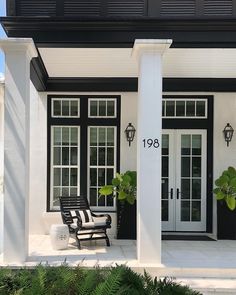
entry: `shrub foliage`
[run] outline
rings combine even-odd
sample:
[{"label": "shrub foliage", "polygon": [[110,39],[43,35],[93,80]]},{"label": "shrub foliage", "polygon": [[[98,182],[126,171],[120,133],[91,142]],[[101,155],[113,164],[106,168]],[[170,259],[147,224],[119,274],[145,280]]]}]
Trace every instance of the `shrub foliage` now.
[{"label": "shrub foliage", "polygon": [[3,295],[85,295],[172,295],[200,295],[200,293],[192,290],[187,286],[183,286],[176,282],[172,279],[168,278],[161,279],[153,278],[144,271],[144,276],[133,271],[129,268],[125,266],[118,266],[107,269],[93,268],[95,269],[86,269],[79,267],[74,269],[64,265],[57,267],[44,266],[40,265],[32,270],[27,269],[13,270],[6,268],[0,268],[0,294]]}]

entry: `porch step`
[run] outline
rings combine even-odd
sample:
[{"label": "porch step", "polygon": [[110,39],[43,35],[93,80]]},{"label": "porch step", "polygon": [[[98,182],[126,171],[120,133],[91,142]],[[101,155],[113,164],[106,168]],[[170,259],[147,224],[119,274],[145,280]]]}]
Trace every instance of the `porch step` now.
[{"label": "porch step", "polygon": [[223,295],[236,294],[236,280],[234,279],[218,279],[214,278],[210,279],[202,278],[191,278],[193,279],[187,278],[179,278],[175,280],[181,283],[182,284],[190,286],[191,288],[200,292],[204,295],[212,294]]}]

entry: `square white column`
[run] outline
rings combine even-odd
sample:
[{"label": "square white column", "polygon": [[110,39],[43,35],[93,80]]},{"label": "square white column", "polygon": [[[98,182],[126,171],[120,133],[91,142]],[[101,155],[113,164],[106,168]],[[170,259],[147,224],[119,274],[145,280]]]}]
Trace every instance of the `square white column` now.
[{"label": "square white column", "polygon": [[137,231],[137,251],[138,261],[142,264],[157,264],[161,263],[161,147],[162,125],[162,55],[171,46],[172,40],[136,40],[134,46],[132,54],[138,59],[139,66],[138,89],[138,115],[137,138]]},{"label": "square white column", "polygon": [[3,252],[4,262],[8,263],[15,262],[25,262],[28,252],[29,194],[29,142],[30,120],[30,62],[32,58],[37,56],[37,52],[32,39],[11,39],[6,39],[0,40],[0,48],[5,52],[5,87],[4,110],[4,229]]}]

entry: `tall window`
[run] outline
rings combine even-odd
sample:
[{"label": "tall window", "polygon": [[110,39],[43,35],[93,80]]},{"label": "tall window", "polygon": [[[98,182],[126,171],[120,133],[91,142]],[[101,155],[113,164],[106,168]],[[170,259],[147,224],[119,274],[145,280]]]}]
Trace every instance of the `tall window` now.
[{"label": "tall window", "polygon": [[110,97],[102,96],[94,97],[82,95],[83,96],[49,96],[48,121],[48,137],[50,144],[50,151],[48,157],[48,210],[59,210],[59,196],[67,196],[86,195],[90,204],[93,209],[103,211],[109,210],[110,211],[115,210],[115,200],[111,197],[99,196],[99,190],[102,185],[109,184],[119,169],[118,156],[120,113],[120,98],[112,96]]}]

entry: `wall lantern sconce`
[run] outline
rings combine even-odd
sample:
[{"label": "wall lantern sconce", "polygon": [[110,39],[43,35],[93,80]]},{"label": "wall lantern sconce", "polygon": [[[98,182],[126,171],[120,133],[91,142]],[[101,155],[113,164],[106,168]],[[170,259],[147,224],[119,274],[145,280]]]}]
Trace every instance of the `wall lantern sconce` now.
[{"label": "wall lantern sconce", "polygon": [[129,142],[129,147],[131,144],[131,143],[134,139],[135,133],[136,131],[133,125],[131,124],[133,123],[129,123],[124,132],[125,132],[127,141]]},{"label": "wall lantern sconce", "polygon": [[223,131],[225,141],[227,142],[227,147],[229,146],[229,142],[231,142],[233,136],[234,130],[230,124],[228,122]]}]

